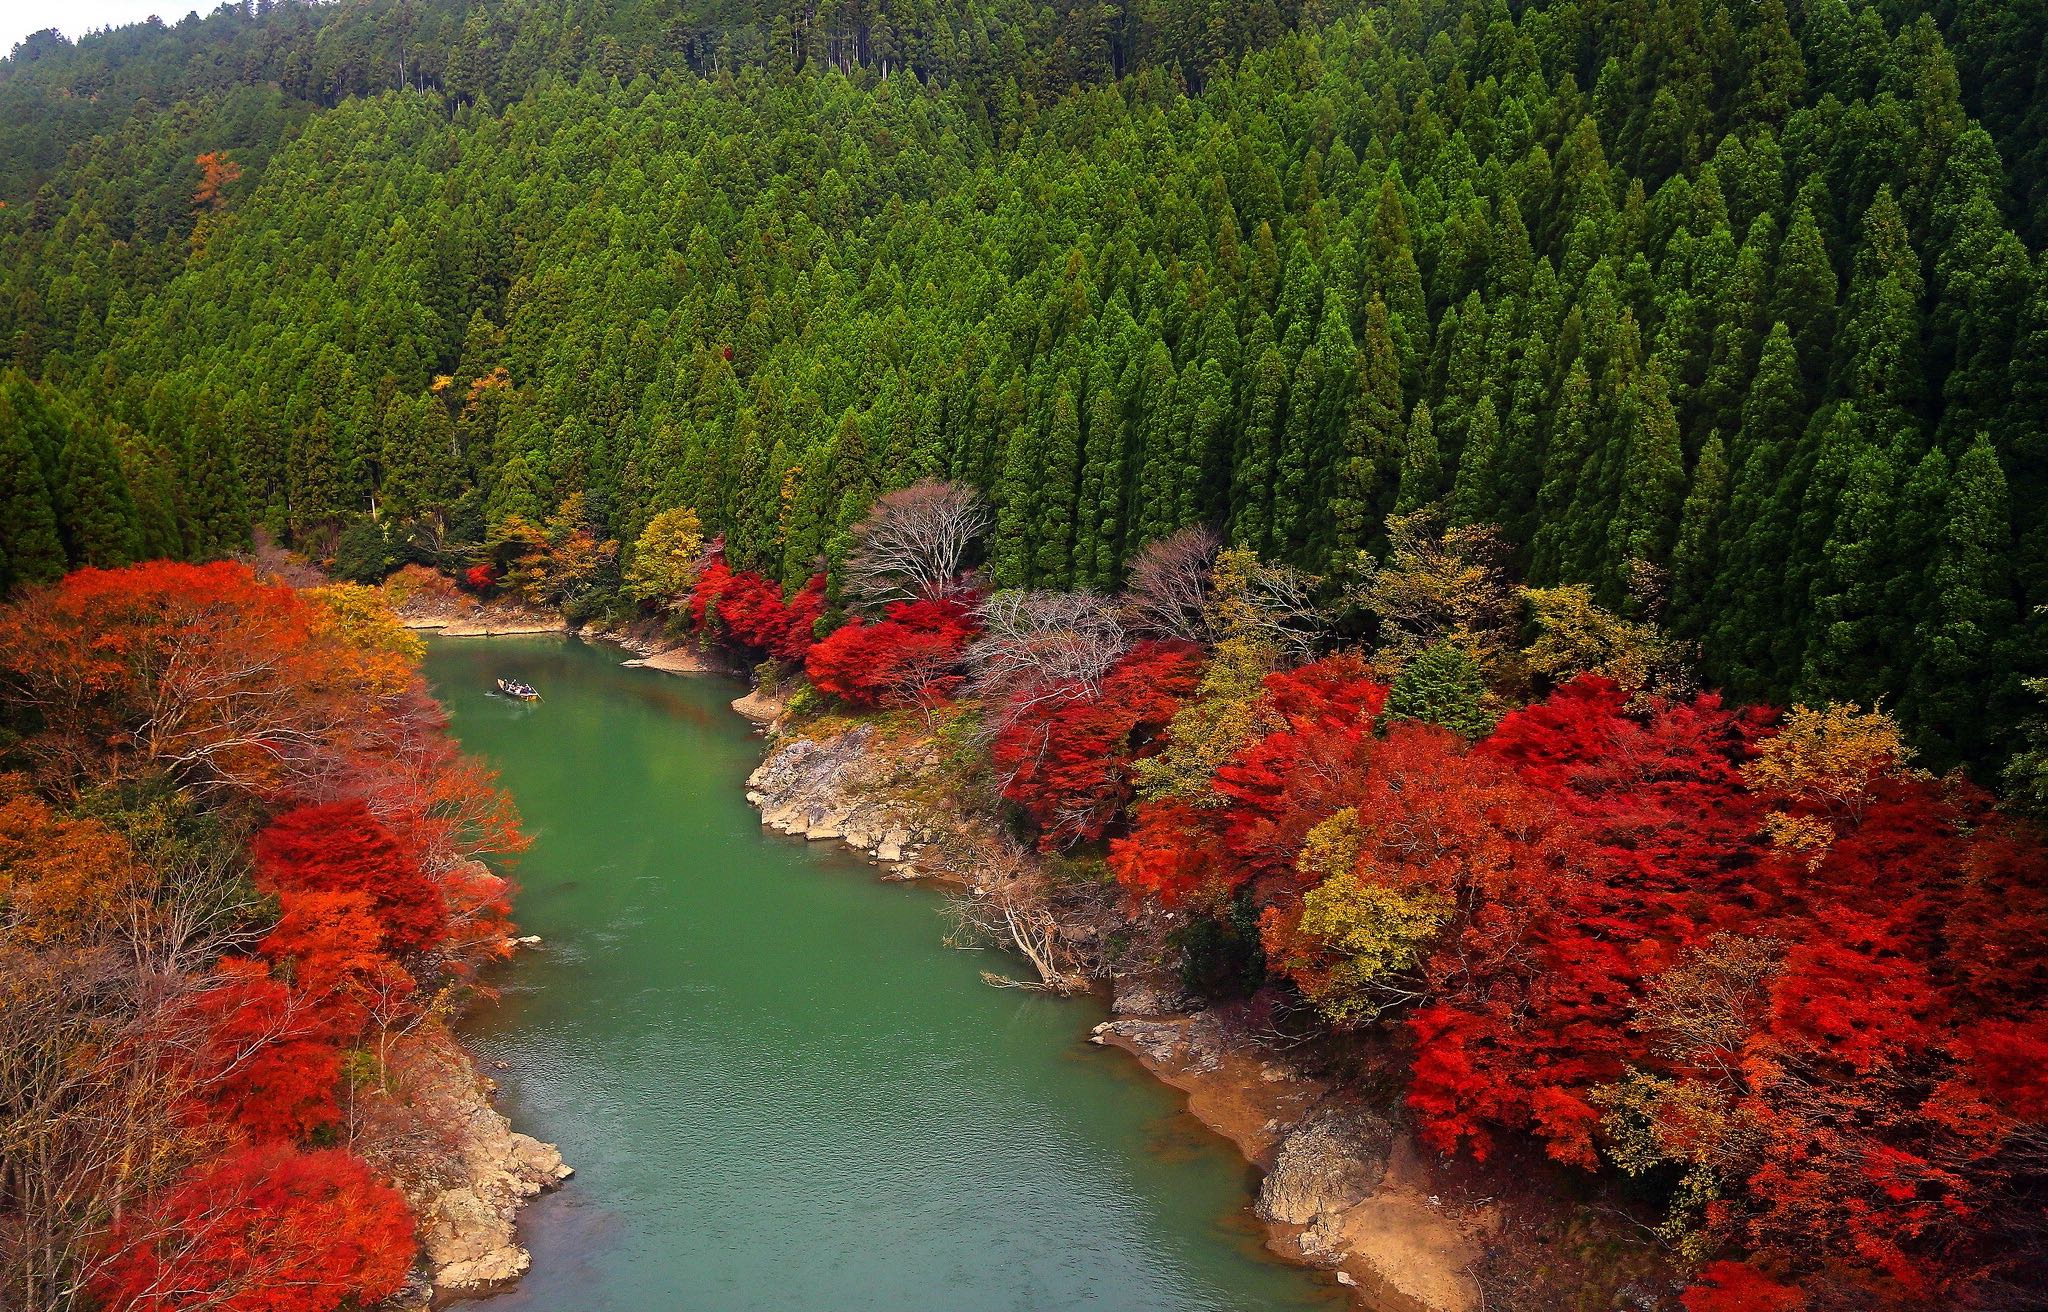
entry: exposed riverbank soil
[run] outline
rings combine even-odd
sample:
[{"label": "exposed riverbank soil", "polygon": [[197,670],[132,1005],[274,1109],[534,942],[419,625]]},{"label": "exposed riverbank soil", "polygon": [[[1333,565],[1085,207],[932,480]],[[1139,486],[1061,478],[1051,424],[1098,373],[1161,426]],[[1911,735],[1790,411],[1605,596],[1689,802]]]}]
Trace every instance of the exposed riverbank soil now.
[{"label": "exposed riverbank soil", "polygon": [[437,632],[446,637],[467,637],[558,634],[569,629],[561,615],[503,601],[479,602],[477,598],[445,584],[438,587],[412,589],[393,607],[401,623],[411,629]]},{"label": "exposed riverbank soil", "polygon": [[[790,723],[787,697],[757,688],[732,703],[735,710],[762,725],[772,745],[746,786],[765,827],[805,841],[845,843],[878,865],[883,879],[932,881],[957,890],[963,942],[991,942],[1029,957],[1040,978],[987,975],[991,983],[1107,991],[1114,1017],[1094,1030],[1090,1041],[1126,1051],[1153,1075],[1186,1094],[1191,1115],[1232,1142],[1263,1174],[1254,1209],[1276,1254],[1330,1272],[1364,1312],[1673,1312],[1681,1282],[1616,1184],[1561,1171],[1529,1148],[1507,1145],[1487,1165],[1442,1157],[1416,1140],[1402,1104],[1406,1059],[1389,1038],[1341,1046],[1274,1015],[1270,996],[1214,1005],[1186,995],[1170,966],[1175,914],[1152,909],[1136,913],[1100,870],[1084,874],[1024,852],[1004,830],[990,780],[977,776],[981,754],[956,743],[950,726],[907,713],[854,720],[826,717]],[[1047,926],[1027,944],[1005,940],[990,904],[1008,907],[1020,891]],[[674,673],[736,673],[691,648],[673,648],[674,659],[626,662]],[[649,650],[648,637],[586,631],[582,635]]]},{"label": "exposed riverbank soil", "polygon": [[[622,665],[680,674],[740,674],[720,652],[700,646],[694,639],[674,640],[658,620],[642,620],[618,626],[588,624],[578,628],[569,624],[561,615],[502,600],[485,602],[451,588],[430,592],[422,589],[405,597],[395,608],[399,620],[408,628],[449,637],[484,637],[571,634],[588,641],[610,642],[635,654]],[[774,704],[774,714],[780,714],[780,702]]]}]

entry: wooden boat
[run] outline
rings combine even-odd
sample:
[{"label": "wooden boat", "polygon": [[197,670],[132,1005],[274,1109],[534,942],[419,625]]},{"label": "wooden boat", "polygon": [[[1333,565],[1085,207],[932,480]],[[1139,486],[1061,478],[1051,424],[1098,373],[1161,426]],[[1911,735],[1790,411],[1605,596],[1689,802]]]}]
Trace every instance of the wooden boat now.
[{"label": "wooden boat", "polygon": [[500,694],[520,701],[535,702],[541,700],[540,695],[532,686],[520,681],[501,677],[496,680],[496,688]]}]

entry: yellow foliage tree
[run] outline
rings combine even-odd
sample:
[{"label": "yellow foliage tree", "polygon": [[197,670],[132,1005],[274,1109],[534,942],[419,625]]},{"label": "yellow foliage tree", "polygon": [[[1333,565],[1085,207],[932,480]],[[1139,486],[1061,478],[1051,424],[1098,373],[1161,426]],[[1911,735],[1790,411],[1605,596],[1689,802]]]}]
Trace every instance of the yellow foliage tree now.
[{"label": "yellow foliage tree", "polygon": [[1765,830],[1777,848],[1807,855],[1809,868],[1817,868],[1838,832],[1839,822],[1859,817],[1872,785],[1882,778],[1909,769],[1911,754],[1893,717],[1879,709],[1865,711],[1855,703],[1831,703],[1817,710],[1795,703],[1776,734],[1760,742],[1757,757],[1744,767],[1744,779],[1753,791],[1783,800],[1787,805],[1768,813]]},{"label": "yellow foliage tree", "polygon": [[676,610],[694,585],[701,570],[704,538],[701,521],[695,509],[679,506],[654,515],[636,541],[624,579],[624,591],[632,599],[653,604],[664,610]]},{"label": "yellow foliage tree", "polygon": [[404,689],[425,652],[424,641],[399,621],[389,597],[382,589],[351,583],[342,583],[306,590],[304,595],[311,604],[315,632],[339,640],[372,660],[366,669],[380,690],[393,694]]},{"label": "yellow foliage tree", "polygon": [[1630,621],[1598,605],[1585,585],[1569,585],[1546,589],[1524,588],[1521,594],[1540,635],[1522,654],[1531,671],[1559,683],[1585,673],[1604,675],[1626,689],[1639,690],[1678,667],[1678,648],[1653,625]]},{"label": "yellow foliage tree", "polygon": [[1354,808],[1344,808],[1310,830],[1297,864],[1304,873],[1322,875],[1322,882],[1305,894],[1298,933],[1326,948],[1331,961],[1325,968],[1297,974],[1313,1002],[1329,1017],[1347,1024],[1371,1020],[1387,1007],[1411,996],[1399,984],[1400,977],[1420,965],[1429,946],[1452,916],[1455,904],[1447,894],[1431,888],[1400,889],[1359,874],[1355,866],[1368,837]]},{"label": "yellow foliage tree", "polygon": [[1179,799],[1198,806],[1219,805],[1224,801],[1209,787],[1214,774],[1245,742],[1277,726],[1267,710],[1263,679],[1281,664],[1281,647],[1268,634],[1264,616],[1252,598],[1263,568],[1255,552],[1237,547],[1220,553],[1213,567],[1207,613],[1209,631],[1219,635],[1195,696],[1170,720],[1161,753],[1136,763],[1138,794],[1148,800]]},{"label": "yellow foliage tree", "polygon": [[1351,601],[1378,619],[1381,643],[1373,659],[1382,669],[1395,670],[1426,649],[1446,644],[1467,654],[1493,683],[1505,678],[1515,624],[1515,597],[1502,565],[1508,550],[1495,529],[1478,524],[1443,529],[1438,512],[1427,509],[1389,519],[1390,551],[1384,564],[1369,565],[1363,582],[1350,591]]}]

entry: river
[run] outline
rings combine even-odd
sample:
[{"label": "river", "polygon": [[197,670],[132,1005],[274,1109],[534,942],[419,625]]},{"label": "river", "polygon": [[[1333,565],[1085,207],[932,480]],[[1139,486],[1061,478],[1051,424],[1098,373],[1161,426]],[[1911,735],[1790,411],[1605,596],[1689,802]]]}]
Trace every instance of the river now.
[{"label": "river", "polygon": [[[847,850],[764,834],[742,791],[761,746],[730,708],[731,683],[621,668],[618,650],[553,639],[432,640],[426,670],[462,744],[500,770],[535,840],[518,869],[520,926],[547,944],[499,973],[500,1002],[481,1005],[466,1028],[517,1127],[559,1145],[577,1176],[527,1209],[520,1228],[535,1261],[522,1285],[487,1302],[488,1312],[662,1312],[666,1309],[1194,1310],[1336,1308],[1340,1290],[1265,1254],[1249,1206],[1249,1168],[1126,1055],[1084,1042],[1101,1006],[987,987],[979,972],[1011,963],[943,947],[942,899],[928,888],[883,883]],[[534,707],[485,694],[495,674],[527,678],[547,697]]]}]

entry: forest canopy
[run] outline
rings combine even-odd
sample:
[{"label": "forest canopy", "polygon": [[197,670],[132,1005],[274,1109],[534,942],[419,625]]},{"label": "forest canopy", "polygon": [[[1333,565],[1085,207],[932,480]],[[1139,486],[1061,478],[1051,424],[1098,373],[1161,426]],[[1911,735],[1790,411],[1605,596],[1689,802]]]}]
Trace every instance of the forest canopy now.
[{"label": "forest canopy", "polygon": [[[1330,1034],[1394,1036],[1408,1109],[1433,1148],[1478,1157],[1527,1141],[1565,1170],[1625,1175],[1666,1208],[1656,1239],[1688,1267],[1687,1310],[2023,1305],[2042,1265],[2043,845],[2048,775],[2048,150],[2039,82],[2048,8],[1932,0],[850,0],[262,2],[68,41],[38,33],[0,66],[0,667],[0,834],[10,1002],[54,1050],[124,1055],[22,1093],[110,1132],[43,1136],[46,1234],[0,1228],[0,1251],[55,1253],[30,1278],[141,1308],[172,1278],[237,1292],[322,1266],[316,1236],[337,1212],[360,1219],[353,1263],[304,1280],[309,1308],[382,1298],[407,1260],[406,1218],[377,1161],[337,1149],[339,1081],[383,1073],[386,1042],[504,948],[504,886],[473,858],[518,846],[502,797],[447,747],[378,582],[691,630],[826,708],[962,734],[1016,838],[1215,948],[1200,975],[1283,992]],[[321,564],[335,586],[297,595],[226,559],[277,542]],[[158,660],[185,631],[236,694],[218,708]],[[90,1011],[67,1009],[65,986],[86,961],[125,961]],[[301,1218],[250,1250],[266,1209]]]},{"label": "forest canopy", "polygon": [[[66,138],[63,161],[10,165],[19,192],[0,213],[0,348],[6,359],[7,576],[225,549],[250,524],[373,575],[407,558],[467,564],[508,517],[539,525],[573,496],[595,537],[631,543],[664,510],[694,507],[733,563],[794,584],[838,559],[873,497],[922,476],[959,478],[990,496],[994,576],[1014,586],[1115,586],[1135,549],[1190,523],[1334,581],[1386,549],[1382,518],[1426,504],[1502,528],[1532,583],[1575,585],[1702,648],[1706,672],[1740,697],[1885,700],[1929,765],[1997,762],[2034,702],[2048,584],[2043,435],[2048,301],[2014,139],[1973,119],[1943,23],[1985,42],[1982,20],[1842,1],[1459,3],[1261,11],[1198,50],[1163,6],[852,8],[796,25],[779,9],[660,39],[637,5],[594,5],[545,19],[515,5],[292,6],[21,51],[0,81],[29,123]],[[36,106],[94,77],[178,101],[91,128],[59,125]],[[193,52],[217,45],[250,61],[201,85]]]}]

